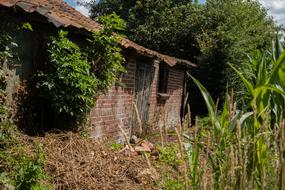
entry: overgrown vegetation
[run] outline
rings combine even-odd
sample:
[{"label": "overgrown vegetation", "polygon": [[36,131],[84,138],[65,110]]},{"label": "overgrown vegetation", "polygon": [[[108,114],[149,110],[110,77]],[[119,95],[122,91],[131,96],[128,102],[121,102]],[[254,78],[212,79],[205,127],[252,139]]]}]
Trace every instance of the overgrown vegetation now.
[{"label": "overgrown vegetation", "polygon": [[189,180],[184,180],[184,184],[188,184],[193,189],[283,189],[285,184],[284,168],[284,133],[285,129],[284,120],[284,101],[285,96],[283,84],[285,53],[280,42],[276,40],[275,45],[271,54],[261,53],[254,54],[250,59],[250,69],[251,73],[242,73],[237,69],[232,67],[242,79],[249,95],[242,110],[237,109],[233,93],[227,93],[222,112],[217,111],[217,106],[214,102],[209,93],[201,83],[191,76],[193,80],[200,90],[206,103],[209,115],[209,120],[208,125],[201,125],[197,121],[194,131],[193,138],[185,136],[187,139],[185,143],[192,143],[192,149],[188,167]]},{"label": "overgrown vegetation", "polygon": [[[275,189],[284,189],[285,185],[284,137],[285,127],[284,111],[285,107],[285,51],[281,42],[276,38],[272,52],[265,53],[274,30],[274,24],[262,7],[254,1],[230,0],[208,0],[205,5],[194,4],[190,1],[179,0],[153,1],[124,1],[102,0],[95,7],[95,16],[116,10],[125,17],[133,39],[157,50],[197,61],[200,65],[207,78],[202,79],[212,92],[223,92],[225,76],[238,76],[243,83],[244,88],[239,92],[226,92],[222,110],[218,109],[215,99],[198,80],[190,76],[200,91],[206,103],[209,116],[201,120],[197,119],[191,135],[183,134],[184,124],[175,130],[178,141],[175,145],[158,146],[153,156],[158,156],[158,164],[162,163],[170,167],[174,173],[162,173],[162,181],[164,189]],[[37,76],[37,86],[42,95],[52,106],[56,114],[66,114],[81,124],[86,120],[86,116],[95,103],[96,95],[107,91],[118,78],[119,74],[124,72],[122,51],[119,45],[120,35],[126,28],[126,24],[115,13],[109,16],[97,18],[104,25],[102,30],[93,33],[92,38],[88,40],[88,48],[81,48],[69,39],[67,32],[60,31],[58,36],[52,38],[49,47],[50,58],[44,69]],[[57,187],[94,189],[107,182],[110,188],[123,188],[121,182],[128,180],[128,186],[142,187],[145,180],[140,178],[145,168],[145,161],[136,163],[130,159],[124,160],[122,155],[107,151],[90,140],[69,134],[47,138],[46,146],[48,146],[50,159],[54,170],[49,172],[57,176],[53,179]],[[13,120],[13,110],[7,102],[6,92],[9,64],[13,62],[13,52],[11,48],[16,46],[8,35],[0,35],[0,189],[39,190],[50,189],[49,180],[44,170],[45,164],[45,156],[41,145],[39,144],[36,151],[31,151],[23,142]],[[120,144],[110,143],[111,149],[117,152],[124,148]],[[244,53],[258,50],[248,57],[248,61],[244,62]],[[152,183],[145,184],[145,188],[151,188],[158,183]],[[185,126],[190,126],[191,114],[187,118]],[[143,153],[149,166],[150,162],[147,154]],[[213,77],[222,76],[213,84]],[[236,99],[243,103],[237,106]],[[27,23],[24,27],[32,29]],[[109,163],[116,163],[115,168]],[[236,85],[229,80],[230,85]],[[243,94],[242,99],[238,94]]]},{"label": "overgrown vegetation", "polygon": [[88,112],[95,104],[95,97],[94,97],[97,87],[97,79],[94,74],[90,71],[91,67],[78,46],[67,38],[67,32],[60,31],[57,37],[52,38],[52,41],[49,46],[50,60],[47,64],[46,69],[38,74],[39,80],[37,86],[41,91],[42,95],[51,103],[56,113],[64,113],[73,117],[78,121],[82,121]]},{"label": "overgrown vegetation", "polygon": [[34,157],[27,152],[27,147],[21,143],[20,134],[14,123],[13,112],[14,111],[9,101],[7,93],[8,80],[14,80],[10,78],[10,72],[9,68],[13,62],[13,58],[14,54],[13,48],[17,47],[10,36],[6,34],[0,34],[0,75],[1,73],[0,82],[0,111],[1,109],[0,118],[0,188],[4,190],[14,189],[19,190],[41,190],[48,189],[49,186],[47,182],[44,183],[46,176],[43,170],[44,166],[44,155],[40,147]]},{"label": "overgrown vegetation", "polygon": [[90,111],[94,107],[96,100],[96,96],[103,92],[107,91],[118,77],[119,74],[125,71],[123,66],[124,58],[121,53],[121,49],[118,43],[121,37],[112,33],[124,30],[124,22],[114,14],[107,16],[99,18],[105,25],[101,30],[94,32],[91,39],[88,39],[88,47],[83,49],[70,40],[68,39],[67,32],[60,31],[57,37],[52,37],[49,45],[50,61],[45,65],[45,69],[38,73],[37,77],[37,88],[41,91],[41,96],[49,102],[57,114],[65,114],[75,120],[77,125],[84,124]]},{"label": "overgrown vegetation", "polygon": [[93,38],[88,40],[90,44],[87,50],[86,49],[88,61],[92,64],[92,70],[95,74],[98,79],[98,90],[101,92],[106,92],[112,85],[116,79],[118,83],[118,78],[120,74],[126,72],[126,71],[123,65],[125,61],[119,41],[122,39],[120,34],[124,32],[126,28],[126,24],[124,20],[123,20],[114,13],[109,15],[99,17],[98,21],[103,24],[103,29],[93,33]]},{"label": "overgrown vegetation", "polygon": [[[130,39],[144,46],[173,56],[190,60],[199,66],[192,74],[205,85],[215,101],[218,97],[222,103],[226,89],[227,81],[229,86],[237,90],[241,89],[242,85],[236,74],[229,68],[228,63],[241,67],[243,61],[246,57],[246,53],[257,50],[263,51],[269,49],[271,45],[271,41],[276,27],[273,21],[267,14],[267,10],[261,6],[259,2],[254,0],[245,1],[243,0],[207,0],[205,4],[200,4],[192,0],[128,0],[121,1],[115,0],[101,0],[98,2],[94,0],[90,3],[91,11],[91,18],[95,19],[99,16],[109,14],[115,12],[122,18],[127,21],[127,34]],[[189,101],[191,105],[192,110],[198,113],[202,111],[200,102],[203,101],[200,97],[198,91],[193,92],[195,89],[189,89],[192,94]],[[242,97],[242,92],[237,94],[237,99]],[[190,84],[189,88],[194,85]]]}]

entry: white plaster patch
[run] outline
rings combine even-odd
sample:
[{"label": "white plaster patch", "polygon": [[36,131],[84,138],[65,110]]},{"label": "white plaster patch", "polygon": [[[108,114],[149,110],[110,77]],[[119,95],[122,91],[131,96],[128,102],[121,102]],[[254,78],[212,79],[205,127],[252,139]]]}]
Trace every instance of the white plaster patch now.
[{"label": "white plaster patch", "polygon": [[103,135],[103,127],[100,125],[95,125],[97,126],[92,125],[92,127],[94,130],[93,129],[91,136],[90,134],[91,138],[97,139],[100,139]]}]

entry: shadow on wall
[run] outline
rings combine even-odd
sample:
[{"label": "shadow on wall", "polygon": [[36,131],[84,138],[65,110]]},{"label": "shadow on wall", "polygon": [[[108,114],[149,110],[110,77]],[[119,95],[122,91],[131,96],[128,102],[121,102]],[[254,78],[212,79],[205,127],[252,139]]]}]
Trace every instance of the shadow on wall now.
[{"label": "shadow on wall", "polygon": [[22,83],[21,91],[18,94],[18,110],[17,114],[18,122],[18,127],[24,132],[29,135],[43,135],[47,132],[56,131],[61,130],[59,131],[70,130],[76,130],[77,126],[75,120],[69,116],[64,114],[56,114],[49,101],[38,95],[41,93],[34,87],[34,82],[32,79],[30,82]]},{"label": "shadow on wall", "polygon": [[35,88],[36,84],[36,80],[34,74],[46,63],[48,58],[47,45],[51,36],[57,33],[55,29],[49,25],[44,23],[40,24],[31,22],[32,30],[22,28],[23,23],[27,23],[27,20],[15,18],[5,14],[5,10],[0,9],[1,22],[0,31],[6,33],[12,37],[12,39],[18,46],[15,50],[15,63],[16,74],[21,80],[19,89],[13,93],[13,100],[17,106],[17,111],[16,115],[18,128],[30,135],[41,135],[48,131],[52,130],[56,128],[61,130],[70,129],[74,129],[75,123],[71,118],[64,115],[59,115],[55,114],[50,102],[40,96],[40,92]]}]

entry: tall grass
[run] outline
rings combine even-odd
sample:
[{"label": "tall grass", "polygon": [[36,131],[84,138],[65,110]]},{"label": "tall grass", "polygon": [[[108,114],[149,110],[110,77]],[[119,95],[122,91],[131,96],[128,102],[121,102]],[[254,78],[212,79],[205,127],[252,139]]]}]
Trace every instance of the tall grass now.
[{"label": "tall grass", "polygon": [[189,163],[190,189],[259,189],[263,190],[268,189],[279,189],[281,190],[285,188],[285,183],[284,140],[285,121],[284,119],[285,101],[285,53],[279,40],[277,39],[274,44],[272,52],[264,54],[259,52],[249,57],[249,68],[247,72],[243,72],[231,65],[232,69],[237,73],[243,82],[247,90],[243,107],[238,110],[234,100],[234,93],[226,93],[226,98],[222,112],[218,111],[216,105],[208,92],[199,81],[189,75],[200,90],[208,108],[209,126],[199,126],[199,121],[195,127],[194,144],[192,147],[192,156]]}]

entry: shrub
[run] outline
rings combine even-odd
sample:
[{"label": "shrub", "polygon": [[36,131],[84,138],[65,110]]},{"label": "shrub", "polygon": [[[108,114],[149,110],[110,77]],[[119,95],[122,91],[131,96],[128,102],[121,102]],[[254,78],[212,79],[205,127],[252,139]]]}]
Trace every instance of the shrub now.
[{"label": "shrub", "polygon": [[41,92],[43,98],[48,100],[57,114],[65,114],[76,120],[78,125],[85,121],[90,109],[94,107],[96,100],[95,96],[107,91],[118,77],[120,73],[125,71],[125,69],[122,65],[125,59],[122,55],[122,51],[119,44],[120,36],[113,33],[115,31],[122,31],[124,28],[124,22],[115,15],[111,15],[100,18],[105,25],[100,31],[93,32],[92,39],[88,39],[89,44],[86,49],[80,49],[79,46],[74,43],[67,38],[67,32],[60,31],[57,37],[52,37],[52,41],[49,45],[50,61],[46,64],[46,68],[37,74],[38,80],[37,87]]},{"label": "shrub", "polygon": [[44,153],[42,149],[41,145],[38,145],[36,154],[36,158],[30,158],[32,157],[26,155],[22,155],[21,159],[16,160],[16,165],[13,177],[16,189],[21,190],[46,190],[50,188],[46,185],[43,185],[43,180],[47,179],[47,176],[45,175],[44,168],[44,159],[45,161]]},{"label": "shrub", "polygon": [[[87,50],[87,53],[89,61],[92,65],[92,69],[95,73],[96,77],[98,78],[98,82],[99,90],[105,93],[111,86],[114,82],[118,78],[119,74],[126,72],[126,71],[123,65],[125,59],[122,54],[122,50],[119,43],[121,36],[117,34],[124,31],[126,26],[124,21],[118,17],[114,12],[113,14],[105,16],[99,17],[97,20],[103,24],[103,28],[99,31],[93,33],[93,38],[89,40],[89,46]],[[115,35],[114,32],[118,32]]]},{"label": "shrub", "polygon": [[90,109],[95,105],[95,94],[98,81],[94,75],[90,70],[91,67],[86,60],[83,54],[78,46],[67,38],[67,32],[60,31],[57,37],[53,37],[48,50],[50,54],[50,61],[48,64],[46,69],[38,74],[39,79],[37,86],[42,92],[43,96],[49,101],[54,109],[58,113],[64,113],[74,117],[77,121],[81,122]]}]

